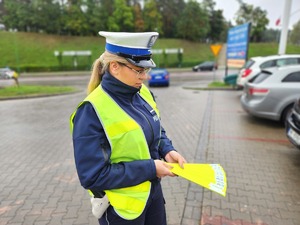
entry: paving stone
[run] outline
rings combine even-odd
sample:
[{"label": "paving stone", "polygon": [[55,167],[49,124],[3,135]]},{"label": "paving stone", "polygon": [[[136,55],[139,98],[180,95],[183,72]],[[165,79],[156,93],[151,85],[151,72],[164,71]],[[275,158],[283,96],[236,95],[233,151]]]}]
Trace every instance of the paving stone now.
[{"label": "paving stone", "polygon": [[[300,152],[294,149],[286,139],[284,127],[275,123],[256,119],[247,115],[243,110],[239,102],[241,91],[209,91],[184,89],[181,84],[177,83],[167,88],[153,88],[161,114],[163,125],[177,150],[190,162],[205,163],[220,163],[227,173],[228,188],[226,198],[179,177],[167,177],[162,180],[163,191],[165,195],[168,225],[258,225],[300,225],[300,211],[299,178]],[[88,193],[81,187],[77,175],[73,155],[72,142],[69,130],[69,116],[82,98],[86,95],[83,91],[72,95],[30,99],[0,101],[0,118],[7,118],[0,121],[1,132],[0,153],[0,225],[16,224],[55,225],[70,224],[85,225],[95,225],[99,222],[93,217]],[[195,81],[194,86],[199,86]],[[277,140],[283,140],[280,144]]]}]

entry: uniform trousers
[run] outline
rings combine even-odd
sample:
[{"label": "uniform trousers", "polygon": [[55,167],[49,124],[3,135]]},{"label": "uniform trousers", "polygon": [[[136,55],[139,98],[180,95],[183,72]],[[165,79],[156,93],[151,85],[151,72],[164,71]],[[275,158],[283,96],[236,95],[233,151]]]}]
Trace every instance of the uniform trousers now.
[{"label": "uniform trousers", "polygon": [[160,179],[156,179],[153,181],[151,181],[151,191],[145,209],[141,215],[137,218],[133,220],[126,220],[117,215],[112,206],[109,206],[107,210],[104,214],[99,220],[100,225],[167,225],[166,219],[165,202],[163,195],[161,186]]}]

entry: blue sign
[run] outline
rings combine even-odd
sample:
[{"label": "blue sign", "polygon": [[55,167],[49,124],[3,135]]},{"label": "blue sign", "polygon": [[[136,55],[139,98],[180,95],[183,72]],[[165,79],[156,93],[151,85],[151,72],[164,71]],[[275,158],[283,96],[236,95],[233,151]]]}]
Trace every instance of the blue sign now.
[{"label": "blue sign", "polygon": [[227,66],[232,67],[242,67],[244,64],[247,58],[248,51],[249,35],[251,24],[249,23],[245,23],[245,24],[233,27],[234,28],[229,29],[227,39],[227,54],[226,52],[227,60]]}]

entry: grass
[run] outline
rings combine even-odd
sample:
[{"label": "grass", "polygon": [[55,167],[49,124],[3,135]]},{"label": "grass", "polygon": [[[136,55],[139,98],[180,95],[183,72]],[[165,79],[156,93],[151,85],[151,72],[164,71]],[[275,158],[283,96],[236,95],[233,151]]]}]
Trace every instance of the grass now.
[{"label": "grass", "polygon": [[27,85],[22,85],[18,86],[10,86],[2,88],[0,88],[0,100],[3,99],[9,98],[28,97],[45,96],[62,94],[71,93],[72,93],[78,90],[77,89],[73,87],[67,86],[47,86]]},{"label": "grass", "polygon": [[210,88],[227,88],[232,87],[232,86],[223,82],[215,81],[213,82],[212,82],[207,86]]},{"label": "grass", "polygon": [[[27,68],[36,68],[37,72],[40,68],[44,71],[61,68],[57,59],[54,55],[54,51],[81,50],[89,50],[93,53],[90,59],[85,56],[77,57],[78,66],[87,70],[89,70],[93,61],[104,51],[105,45],[105,38],[98,36],[87,37],[73,36],[63,36],[34,33],[0,31],[0,54],[1,56],[0,67],[10,66],[15,69],[23,71]],[[183,59],[181,67],[191,67],[194,65],[207,60],[214,60],[214,57],[210,49],[210,44],[195,42],[179,39],[169,39],[159,38],[155,44],[153,49],[179,48],[183,48]],[[263,56],[273,54],[277,54],[278,50],[278,43],[250,43],[248,57],[257,56]],[[153,58],[158,66],[171,67],[178,67],[178,54],[170,54],[166,57],[161,54],[154,54]],[[63,57],[62,65],[72,69],[73,65],[73,57]],[[288,44],[286,52],[290,54],[300,52],[300,46],[292,45]]]}]

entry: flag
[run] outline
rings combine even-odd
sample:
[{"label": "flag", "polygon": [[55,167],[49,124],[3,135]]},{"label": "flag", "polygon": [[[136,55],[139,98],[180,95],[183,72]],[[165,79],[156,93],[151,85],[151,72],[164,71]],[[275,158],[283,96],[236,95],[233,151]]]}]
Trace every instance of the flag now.
[{"label": "flag", "polygon": [[280,22],[280,18],[278,18],[275,23],[276,26],[279,26],[281,21]]}]

